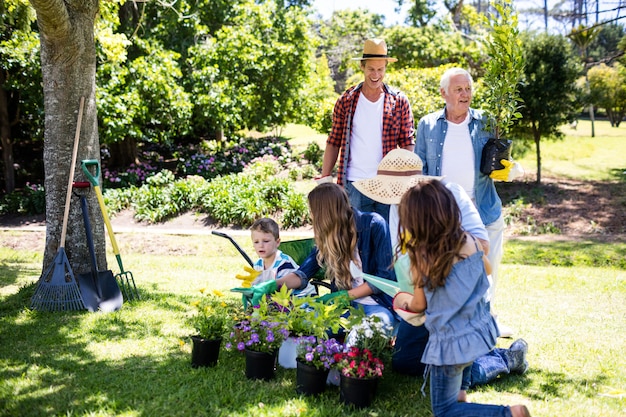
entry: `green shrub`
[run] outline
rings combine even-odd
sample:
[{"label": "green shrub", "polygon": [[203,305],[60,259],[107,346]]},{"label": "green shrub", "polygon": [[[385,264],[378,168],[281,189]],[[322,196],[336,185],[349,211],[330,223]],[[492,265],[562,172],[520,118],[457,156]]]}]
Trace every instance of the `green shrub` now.
[{"label": "green shrub", "polygon": [[0,198],[0,214],[27,214],[32,215],[45,213],[45,191],[43,185],[33,184],[27,183],[25,188],[21,190],[17,190],[5,195]]}]

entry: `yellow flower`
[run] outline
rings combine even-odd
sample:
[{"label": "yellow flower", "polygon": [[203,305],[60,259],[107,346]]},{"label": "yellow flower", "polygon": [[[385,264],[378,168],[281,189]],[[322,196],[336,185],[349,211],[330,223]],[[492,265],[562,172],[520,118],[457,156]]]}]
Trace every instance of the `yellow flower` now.
[{"label": "yellow flower", "polygon": [[224,295],[224,293],[222,291],[215,289],[211,292],[213,292],[213,294],[219,297],[225,296]]},{"label": "yellow flower", "polygon": [[199,290],[203,295],[206,290],[206,288],[202,287],[204,288],[199,289]]},{"label": "yellow flower", "polygon": [[190,303],[190,305],[194,307],[198,307],[200,303],[200,300],[196,300]]}]

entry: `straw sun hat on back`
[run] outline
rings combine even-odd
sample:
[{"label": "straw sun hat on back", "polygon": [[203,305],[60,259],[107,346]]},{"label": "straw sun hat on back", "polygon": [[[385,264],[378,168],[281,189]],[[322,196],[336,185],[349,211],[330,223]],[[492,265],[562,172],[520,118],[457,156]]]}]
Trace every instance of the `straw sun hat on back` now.
[{"label": "straw sun hat on back", "polygon": [[422,175],[422,162],[418,155],[405,149],[394,149],[387,154],[381,161],[378,166],[377,174],[374,178],[356,181],[352,185],[363,194],[368,197],[378,202],[385,204],[399,204],[404,193],[409,189],[421,182],[434,179],[440,180],[444,177]]}]

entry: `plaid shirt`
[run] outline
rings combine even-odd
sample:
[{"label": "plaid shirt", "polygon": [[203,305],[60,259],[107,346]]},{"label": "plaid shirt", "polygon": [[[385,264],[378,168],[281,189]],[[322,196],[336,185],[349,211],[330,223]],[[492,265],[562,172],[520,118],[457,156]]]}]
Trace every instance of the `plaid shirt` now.
[{"label": "plaid shirt", "polygon": [[[393,91],[384,83],[384,98],[382,140],[383,156],[395,148],[401,148],[415,144],[415,132],[413,115],[408,99],[403,93]],[[337,100],[333,112],[332,128],[326,143],[333,146],[340,148],[339,162],[337,183],[342,185],[346,172],[346,165],[348,142],[351,135],[352,120],[361,91],[362,83],[358,85],[351,87]]]}]

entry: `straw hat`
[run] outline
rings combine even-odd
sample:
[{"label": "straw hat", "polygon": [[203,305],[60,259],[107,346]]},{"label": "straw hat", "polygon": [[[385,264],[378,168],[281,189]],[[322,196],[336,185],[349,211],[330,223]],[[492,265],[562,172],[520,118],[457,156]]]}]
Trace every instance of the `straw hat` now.
[{"label": "straw hat", "polygon": [[385,204],[399,204],[404,193],[409,189],[421,182],[434,179],[440,180],[444,177],[422,175],[422,160],[414,153],[404,149],[394,149],[387,154],[381,161],[378,166],[377,175],[372,178],[353,182],[354,187],[366,196],[378,202]]},{"label": "straw hat", "polygon": [[398,60],[395,58],[388,57],[387,52],[387,46],[384,40],[380,39],[367,39],[364,44],[363,52],[362,57],[353,58],[353,60],[361,61],[371,59],[384,59],[388,62],[395,62]]}]

